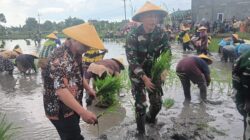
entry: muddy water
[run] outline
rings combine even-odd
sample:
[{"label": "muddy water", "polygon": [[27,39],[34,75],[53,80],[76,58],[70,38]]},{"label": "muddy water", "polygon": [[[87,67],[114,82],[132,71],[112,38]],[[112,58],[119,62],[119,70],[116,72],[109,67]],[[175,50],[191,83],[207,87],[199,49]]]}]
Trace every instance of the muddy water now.
[{"label": "muddy water", "polygon": [[[181,139],[188,140],[209,140],[211,139],[220,140],[224,139],[229,140],[240,140],[243,132],[243,125],[242,118],[235,109],[235,105],[232,100],[228,89],[229,83],[225,82],[227,78],[231,73],[231,64],[225,64],[221,63],[218,55],[214,54],[213,56],[215,63],[211,66],[217,75],[213,79],[222,79],[223,82],[213,82],[213,87],[210,87],[208,91],[208,98],[210,99],[224,101],[221,105],[204,104],[200,103],[198,87],[192,85],[192,99],[191,103],[183,102],[184,98],[182,88],[177,77],[175,77],[165,84],[164,89],[164,94],[163,99],[172,98],[176,101],[174,105],[171,109],[165,109],[164,106],[158,116],[158,121],[156,125],[146,125],[148,137],[148,139],[161,140]],[[20,75],[16,69],[13,77],[4,74],[0,74],[0,112],[6,114],[9,121],[13,122],[18,127],[22,127],[17,131],[15,139],[22,140],[33,139],[31,140],[37,140],[44,139],[48,140],[59,139],[58,135],[55,129],[45,116],[44,113],[42,98],[42,83],[40,73],[27,76]],[[98,132],[100,135],[100,139],[107,139],[116,140],[125,139],[123,140],[137,139],[136,134],[136,127],[134,119],[133,99],[130,93],[125,91],[125,97],[120,98],[121,103],[121,107],[111,113],[108,113],[101,117],[99,121],[99,133],[97,127],[97,126],[88,125],[81,121],[82,134],[88,139],[98,139]],[[105,58],[119,57],[125,57],[124,50],[120,44],[108,42],[105,45],[109,51]],[[25,54],[36,50],[32,42],[32,46],[26,46],[25,41],[21,40],[16,40],[11,42],[7,41],[6,49],[12,49],[15,45],[19,43]],[[178,45],[173,45],[173,63],[172,67],[174,68],[178,60],[191,54],[182,54],[182,53]],[[104,111],[93,107],[88,108],[98,114]]]}]

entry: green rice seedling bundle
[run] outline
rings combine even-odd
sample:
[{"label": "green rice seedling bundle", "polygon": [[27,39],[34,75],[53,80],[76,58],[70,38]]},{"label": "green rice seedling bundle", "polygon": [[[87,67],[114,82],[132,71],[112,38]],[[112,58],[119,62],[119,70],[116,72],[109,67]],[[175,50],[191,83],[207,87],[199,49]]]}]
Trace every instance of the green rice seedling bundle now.
[{"label": "green rice seedling bundle", "polygon": [[153,82],[154,82],[161,80],[162,82],[162,79],[166,78],[167,74],[164,74],[164,72],[168,71],[170,69],[171,63],[171,53],[170,51],[166,51],[162,53],[153,63],[153,65],[151,71],[151,77]]},{"label": "green rice seedling bundle", "polygon": [[103,79],[98,79],[94,81],[94,84],[97,92],[97,96],[100,100],[101,104],[103,103],[106,104],[111,105],[115,103],[117,99],[117,95],[122,88],[123,88],[123,84],[121,76],[114,76],[108,75]]}]

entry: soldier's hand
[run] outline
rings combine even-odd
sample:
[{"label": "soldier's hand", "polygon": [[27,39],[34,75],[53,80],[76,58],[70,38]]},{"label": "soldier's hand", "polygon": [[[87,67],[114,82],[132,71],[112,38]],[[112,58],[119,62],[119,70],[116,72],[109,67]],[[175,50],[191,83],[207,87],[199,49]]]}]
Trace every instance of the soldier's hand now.
[{"label": "soldier's hand", "polygon": [[84,121],[89,124],[96,124],[97,122],[97,118],[95,114],[87,110],[84,111],[84,112],[80,114],[81,117],[83,121]]},{"label": "soldier's hand", "polygon": [[142,80],[143,80],[145,85],[148,90],[152,92],[155,88],[155,85],[152,83],[150,78],[149,78],[145,75],[143,75]]}]

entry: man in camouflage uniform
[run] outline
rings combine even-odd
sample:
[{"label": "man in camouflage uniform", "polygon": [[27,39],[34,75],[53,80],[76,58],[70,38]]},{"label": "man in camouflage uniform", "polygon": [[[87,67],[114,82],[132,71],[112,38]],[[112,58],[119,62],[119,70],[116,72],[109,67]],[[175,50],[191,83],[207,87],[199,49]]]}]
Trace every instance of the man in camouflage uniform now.
[{"label": "man in camouflage uniform", "polygon": [[[156,117],[160,110],[162,105],[162,95],[161,82],[157,81],[151,81],[150,77],[152,65],[154,60],[164,51],[170,49],[168,42],[167,35],[161,28],[157,26],[160,18],[165,16],[167,13],[159,7],[148,2],[137,12],[137,13],[133,18],[134,21],[137,21],[143,23],[139,27],[130,32],[127,38],[125,48],[128,61],[129,65],[129,74],[132,85],[132,93],[134,97],[135,101],[135,105],[137,128],[139,134],[145,134],[145,121],[151,123],[155,123]],[[146,90],[148,91],[150,103],[149,111],[146,115],[146,110],[147,106],[146,101]]]},{"label": "man in camouflage uniform", "polygon": [[234,65],[233,70],[233,87],[236,91],[235,100],[237,109],[239,112],[244,118],[244,140],[249,140],[250,138],[250,91],[250,51],[248,51],[245,53],[237,59]]}]

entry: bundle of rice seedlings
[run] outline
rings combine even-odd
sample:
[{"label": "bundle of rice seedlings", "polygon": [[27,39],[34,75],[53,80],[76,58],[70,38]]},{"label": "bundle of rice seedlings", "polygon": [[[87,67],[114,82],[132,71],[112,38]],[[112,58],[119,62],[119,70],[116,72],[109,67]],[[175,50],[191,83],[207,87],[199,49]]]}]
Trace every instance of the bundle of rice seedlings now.
[{"label": "bundle of rice seedlings", "polygon": [[0,121],[0,140],[9,140],[14,136],[15,132],[12,130],[17,128],[13,128],[13,124],[12,123],[8,123],[6,120],[6,116],[5,115],[1,115],[0,113],[1,118]]},{"label": "bundle of rice seedlings", "polygon": [[167,75],[167,71],[169,71],[171,64],[171,53],[170,51],[166,51],[162,53],[153,63],[153,65],[151,71],[151,76],[153,83],[154,83],[160,80],[163,81],[164,77],[165,79]]},{"label": "bundle of rice seedlings", "polygon": [[121,76],[114,76],[108,75],[103,79],[98,79],[94,81],[95,89],[97,92],[97,94],[96,94],[100,101],[100,104],[105,104],[109,106],[114,104],[117,100],[117,96],[119,92],[123,87],[123,84]]}]

